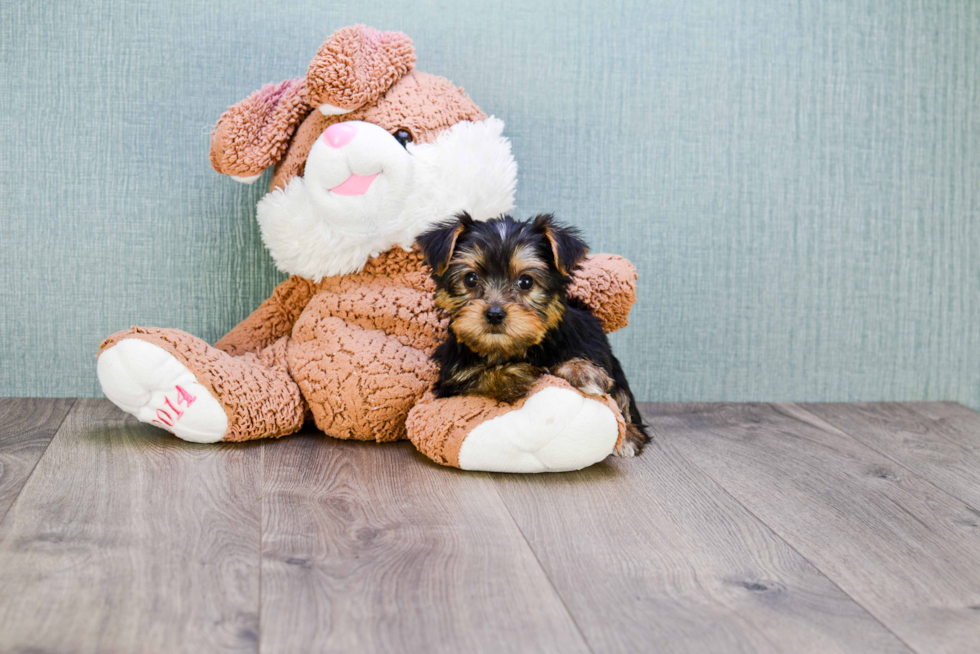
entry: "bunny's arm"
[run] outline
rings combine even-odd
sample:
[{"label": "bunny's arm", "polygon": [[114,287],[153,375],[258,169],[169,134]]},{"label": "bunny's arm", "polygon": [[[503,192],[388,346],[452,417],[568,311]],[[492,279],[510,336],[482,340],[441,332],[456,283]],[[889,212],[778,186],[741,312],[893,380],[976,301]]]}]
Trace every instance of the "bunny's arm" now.
[{"label": "bunny's arm", "polygon": [[636,287],[637,275],[635,267],[626,259],[620,256],[607,254],[595,254],[587,257],[573,276],[572,284],[569,288],[569,295],[582,301],[590,308],[601,321],[606,332],[612,332],[627,326],[629,312],[636,300]]}]

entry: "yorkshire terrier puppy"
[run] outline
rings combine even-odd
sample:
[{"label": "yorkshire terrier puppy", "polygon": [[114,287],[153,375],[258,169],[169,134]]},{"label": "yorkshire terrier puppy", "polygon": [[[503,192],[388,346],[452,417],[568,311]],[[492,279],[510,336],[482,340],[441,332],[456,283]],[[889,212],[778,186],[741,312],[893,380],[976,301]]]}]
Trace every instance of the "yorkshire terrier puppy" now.
[{"label": "yorkshire terrier puppy", "polygon": [[478,223],[465,212],[419,236],[417,240],[437,285],[436,304],[450,315],[449,338],[434,351],[433,358],[441,367],[435,390],[438,397],[472,394],[510,403],[524,396],[542,374],[549,373],[565,380],[586,395],[612,395],[627,422],[626,435],[616,454],[634,456],[649,438],[624,373],[597,318],[584,304],[566,294],[572,275],[589,250],[574,228],[558,224],[551,215],[541,215],[523,223],[508,216]]}]

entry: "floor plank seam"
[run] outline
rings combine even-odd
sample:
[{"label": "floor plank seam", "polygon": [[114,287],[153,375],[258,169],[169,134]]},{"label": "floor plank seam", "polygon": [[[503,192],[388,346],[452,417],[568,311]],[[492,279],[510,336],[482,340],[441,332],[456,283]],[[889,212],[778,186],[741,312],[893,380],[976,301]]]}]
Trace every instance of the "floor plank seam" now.
[{"label": "floor plank seam", "polygon": [[[972,503],[953,494],[949,491],[939,486],[929,478],[911,469],[885,452],[857,438],[843,428],[827,419],[812,413],[798,404],[794,404],[797,408],[815,419],[827,424],[858,445],[867,449],[883,457],[908,474],[926,483],[940,493],[951,499],[964,505],[973,512],[980,515],[980,507],[975,507]],[[926,416],[921,416],[935,425],[936,421]]]},{"label": "floor plank seam", "polygon": [[32,467],[30,472],[24,480],[6,511],[0,517],[0,525],[1,527],[5,519],[17,504],[24,489],[28,484],[41,461],[47,453],[50,446],[75,408],[78,398],[65,398],[70,399],[71,403],[70,407],[56,427],[52,436],[45,445],[44,450]]},{"label": "floor plank seam", "polygon": [[913,647],[903,638],[896,633],[866,606],[844,590],[830,575],[808,557],[804,555],[773,527],[767,522],[763,520],[719,482],[716,478],[685,455],[681,449],[674,446],[664,439],[664,445],[670,447],[676,454],[702,473],[735,503],[739,505],[777,538],[816,570],[831,584],[863,610],[884,629],[893,635],[900,642],[913,652],[921,652]]},{"label": "floor plank seam", "polygon": [[263,605],[262,599],[263,589],[263,577],[262,573],[264,556],[264,515],[265,493],[265,474],[264,459],[266,444],[260,444],[259,465],[259,536],[258,559],[258,599],[256,645],[255,651],[259,654],[262,649],[262,627]]},{"label": "floor plank seam", "polygon": [[490,481],[493,486],[494,490],[508,514],[512,522],[528,548],[553,591],[572,622],[589,652],[595,654],[595,650],[589,641],[574,615],[567,605],[564,598],[554,583],[530,542],[518,523],[506,501],[501,494],[496,482],[489,473],[483,473]]}]

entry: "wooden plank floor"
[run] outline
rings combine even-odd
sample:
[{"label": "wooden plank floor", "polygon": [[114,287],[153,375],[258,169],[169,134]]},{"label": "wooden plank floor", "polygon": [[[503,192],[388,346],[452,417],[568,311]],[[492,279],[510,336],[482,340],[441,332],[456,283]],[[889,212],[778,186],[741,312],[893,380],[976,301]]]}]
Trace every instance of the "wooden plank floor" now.
[{"label": "wooden plank floor", "polygon": [[278,441],[210,446],[187,444],[127,417],[104,400],[0,400],[0,652],[642,652],[980,652],[980,414],[956,404],[644,404],[654,440],[637,460],[612,459],[578,473],[532,476],[467,473],[435,466],[406,444],[336,442],[312,431]]}]

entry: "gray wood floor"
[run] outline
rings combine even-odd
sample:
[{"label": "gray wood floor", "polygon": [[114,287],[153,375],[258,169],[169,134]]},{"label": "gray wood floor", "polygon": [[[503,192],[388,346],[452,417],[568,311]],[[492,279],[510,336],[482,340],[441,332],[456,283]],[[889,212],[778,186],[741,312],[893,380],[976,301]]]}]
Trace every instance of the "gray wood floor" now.
[{"label": "gray wood floor", "polygon": [[312,431],[278,441],[212,446],[186,444],[126,416],[103,400],[0,400],[0,652],[205,652],[225,650],[276,652],[980,652],[980,415],[957,404],[645,404],[654,440],[637,460],[612,459],[579,473],[534,476],[467,473],[435,466],[404,443],[382,445],[334,441]]}]

